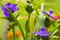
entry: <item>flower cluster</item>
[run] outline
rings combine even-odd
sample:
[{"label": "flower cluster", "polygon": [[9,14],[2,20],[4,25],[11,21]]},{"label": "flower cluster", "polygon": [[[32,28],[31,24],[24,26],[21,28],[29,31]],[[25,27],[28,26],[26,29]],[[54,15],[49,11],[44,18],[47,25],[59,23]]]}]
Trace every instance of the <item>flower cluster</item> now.
[{"label": "flower cluster", "polygon": [[[18,10],[17,5],[18,4],[14,4],[9,3],[5,4],[3,7],[2,5],[3,14],[5,17],[9,17],[9,14],[7,10],[6,11],[6,7],[5,9],[6,6],[9,10],[9,11],[13,13]],[[5,7],[4,7],[4,6],[5,6]]]},{"label": "flower cluster", "polygon": [[50,33],[48,32],[46,32],[46,28],[40,28],[40,31],[38,32],[34,32],[34,34],[36,34],[40,36],[49,36]]},{"label": "flower cluster", "polygon": [[56,20],[59,18],[55,18],[57,17],[52,16],[53,12],[54,11],[50,10],[49,13],[43,11],[42,13],[43,13],[47,15],[53,19]]}]

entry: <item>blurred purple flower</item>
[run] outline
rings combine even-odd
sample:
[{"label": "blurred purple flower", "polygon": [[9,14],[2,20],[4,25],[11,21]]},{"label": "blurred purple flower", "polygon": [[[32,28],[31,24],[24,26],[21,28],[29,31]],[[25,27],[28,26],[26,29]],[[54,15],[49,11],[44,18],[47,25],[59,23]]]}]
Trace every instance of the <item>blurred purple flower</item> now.
[{"label": "blurred purple flower", "polygon": [[55,13],[51,10],[48,12],[51,14]]},{"label": "blurred purple flower", "polygon": [[34,32],[34,34],[36,34],[40,36],[49,36],[50,33],[48,32],[46,32],[46,28],[40,28],[40,31],[38,32]]},{"label": "blurred purple flower", "polygon": [[53,11],[51,10],[50,9],[49,13],[43,11],[42,13],[46,14],[47,15],[55,20],[59,19],[57,18],[53,16],[52,17]]},{"label": "blurred purple flower", "polygon": [[[10,11],[11,12],[13,13],[18,10],[17,5],[18,4],[14,4],[8,3],[3,6],[7,7]],[[9,14],[7,10],[6,12],[6,10],[2,5],[3,14],[5,17],[9,17]]]}]

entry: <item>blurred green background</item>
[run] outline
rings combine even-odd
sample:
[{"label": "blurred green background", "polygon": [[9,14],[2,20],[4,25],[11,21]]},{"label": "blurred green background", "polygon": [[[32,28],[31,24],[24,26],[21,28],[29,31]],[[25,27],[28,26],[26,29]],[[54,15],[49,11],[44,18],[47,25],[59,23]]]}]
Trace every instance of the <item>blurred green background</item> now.
[{"label": "blurred green background", "polygon": [[[31,0],[33,1],[29,0],[0,0],[0,36],[1,38],[2,34],[3,30],[2,32],[2,26],[3,24],[2,23],[4,19],[1,18],[2,17],[4,17],[2,12],[1,7],[2,5],[1,4],[12,3],[19,5],[17,6],[19,10],[13,14],[13,15],[17,16],[15,15],[19,14],[19,17],[17,19],[20,23],[24,30],[26,20],[28,19],[28,14],[25,9],[28,4],[27,1],[31,1],[31,3],[33,7],[33,9],[34,9],[32,13],[32,14],[36,14],[37,15],[38,14],[35,10],[39,10],[37,11],[41,10],[39,9],[42,3],[44,3],[44,11],[54,10],[52,11],[54,11],[54,15],[59,14],[60,14],[60,0]],[[36,16],[32,15],[30,17],[30,24],[29,22],[30,27],[30,31],[33,32],[34,31],[35,23],[34,25],[35,17]],[[17,30],[19,30],[17,26],[16,29]]]}]

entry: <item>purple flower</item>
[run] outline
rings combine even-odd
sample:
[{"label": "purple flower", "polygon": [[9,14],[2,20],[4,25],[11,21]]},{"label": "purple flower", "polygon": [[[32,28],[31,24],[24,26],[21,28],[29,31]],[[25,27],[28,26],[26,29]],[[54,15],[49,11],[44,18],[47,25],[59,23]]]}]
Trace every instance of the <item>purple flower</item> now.
[{"label": "purple flower", "polygon": [[40,36],[49,36],[50,33],[48,32],[46,32],[46,28],[40,28],[40,31],[38,32],[34,32],[34,34],[36,34]]},{"label": "purple flower", "polygon": [[[13,13],[18,10],[17,5],[18,4],[14,4],[8,3],[3,6],[7,7],[10,11],[11,12]],[[6,10],[2,5],[3,14],[5,17],[9,17],[9,14],[7,10],[6,12]]]},{"label": "purple flower", "polygon": [[53,16],[52,17],[53,11],[51,10],[50,9],[49,13],[43,11],[42,13],[46,14],[47,15],[55,20],[59,19],[57,18]]},{"label": "purple flower", "polygon": [[55,13],[51,10],[48,12],[51,14]]}]

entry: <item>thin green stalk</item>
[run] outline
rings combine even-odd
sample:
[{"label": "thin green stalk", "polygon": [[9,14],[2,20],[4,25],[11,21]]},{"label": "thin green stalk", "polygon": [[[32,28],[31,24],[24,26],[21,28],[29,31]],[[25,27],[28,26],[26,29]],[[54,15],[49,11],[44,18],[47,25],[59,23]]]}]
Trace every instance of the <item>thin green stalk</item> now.
[{"label": "thin green stalk", "polygon": [[50,38],[51,38],[55,35],[54,34],[58,32],[58,29],[57,29],[51,34]]},{"label": "thin green stalk", "polygon": [[15,40],[15,27],[13,26],[12,30],[13,28],[13,39]]},{"label": "thin green stalk", "polygon": [[21,32],[24,39],[25,40],[26,40],[26,38],[23,30],[19,22],[18,21],[12,14],[9,10],[9,9],[4,6],[9,13],[11,17],[18,26]]},{"label": "thin green stalk", "polygon": [[30,13],[28,16],[28,20],[26,22],[26,26],[25,24],[26,28],[25,27],[26,31],[26,40],[28,40],[27,36],[28,38],[28,34],[30,31],[29,21],[30,19]]},{"label": "thin green stalk", "polygon": [[44,27],[44,19],[43,15],[45,15],[41,12],[44,11],[43,7],[44,9],[44,3],[42,3],[41,5],[40,14],[39,12],[40,16],[39,14],[40,18],[40,27]]},{"label": "thin green stalk", "polygon": [[[44,19],[43,15],[44,15],[42,12],[44,7],[44,3],[42,3],[41,6],[40,13],[37,8],[36,10],[35,8],[36,13],[39,17],[39,20],[37,20],[36,24],[39,24],[39,26],[37,26],[37,31],[41,28],[39,27],[44,27]],[[38,21],[39,21],[39,22],[38,23]]]}]

